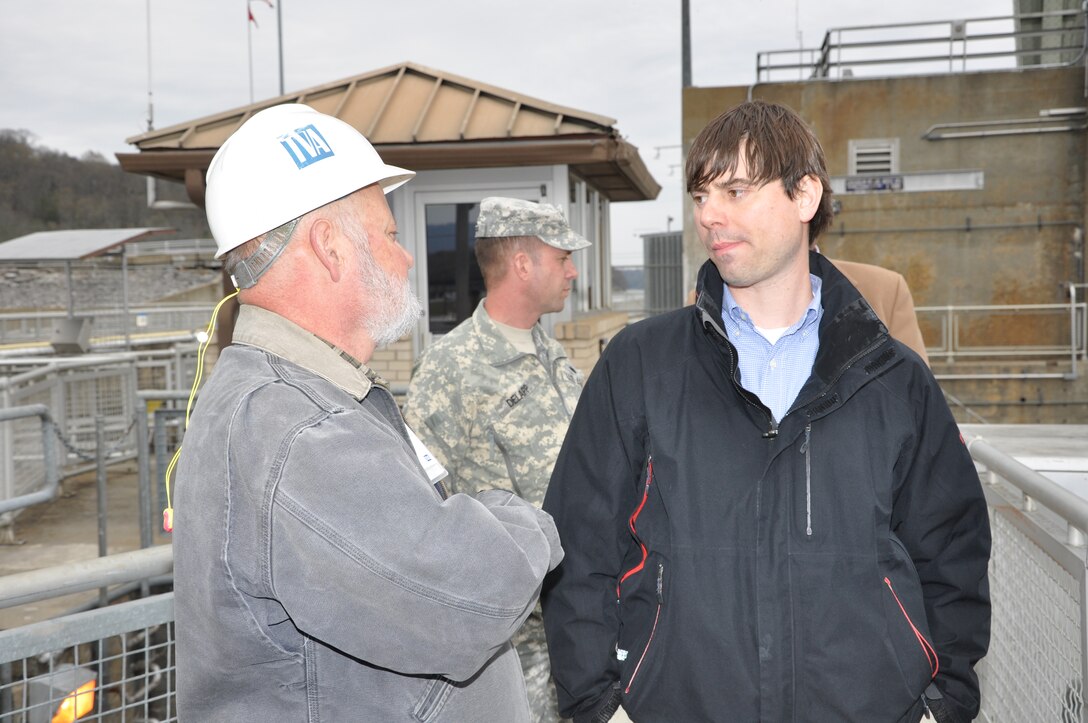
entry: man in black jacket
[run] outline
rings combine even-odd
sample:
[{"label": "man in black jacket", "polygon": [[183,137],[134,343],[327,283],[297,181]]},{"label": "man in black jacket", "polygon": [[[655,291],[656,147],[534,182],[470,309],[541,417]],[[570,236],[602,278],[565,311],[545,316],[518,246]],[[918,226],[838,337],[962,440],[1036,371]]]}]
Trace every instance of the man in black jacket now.
[{"label": "man in black jacket", "polygon": [[927,714],[943,722],[968,722],[979,710],[979,688],[973,665],[987,652],[990,612],[987,575],[990,542],[987,509],[977,474],[941,392],[923,360],[890,335],[864,299],[830,262],[807,248],[830,221],[830,187],[823,151],[808,126],[789,108],[755,100],[725,113],[705,128],[691,146],[686,173],[698,233],[710,256],[700,273],[697,304],[635,324],[611,340],[585,388],[553,473],[544,508],[555,517],[568,557],[545,584],[544,616],[561,711],[577,721],[608,721],[621,704],[636,723],[708,721],[916,722]]}]

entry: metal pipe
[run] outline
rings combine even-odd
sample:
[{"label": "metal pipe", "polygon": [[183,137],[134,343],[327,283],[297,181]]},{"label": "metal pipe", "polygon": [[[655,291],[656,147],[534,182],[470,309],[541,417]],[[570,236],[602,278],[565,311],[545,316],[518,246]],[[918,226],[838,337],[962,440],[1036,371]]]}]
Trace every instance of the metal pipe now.
[{"label": "metal pipe", "polygon": [[1048,133],[1082,131],[1088,128],[1088,124],[1072,125],[1025,128],[1017,128],[1001,130],[969,131],[946,133],[935,135],[930,134],[932,128],[921,137],[926,140],[947,140],[971,138],[980,138],[1017,135],[1024,135]]},{"label": "metal pipe", "polygon": [[1071,492],[1034,470],[1024,465],[991,445],[982,437],[967,434],[967,446],[972,458],[999,474],[1016,487],[1028,498],[1032,499],[1066,519],[1069,525],[1082,533],[1088,529],[1088,501]]},{"label": "metal pipe", "polygon": [[59,482],[55,449],[52,436],[53,422],[49,410],[45,405],[37,404],[0,409],[0,422],[32,416],[40,416],[42,423],[43,455],[45,462],[45,486],[38,491],[0,501],[0,514],[20,509],[51,500],[55,497]]},{"label": "metal pipe", "polygon": [[[97,528],[98,550],[99,557],[106,557],[108,553],[107,536],[108,510],[107,505],[107,490],[106,453],[104,438],[104,418],[100,415],[96,415],[95,421],[96,459]],[[104,608],[108,603],[108,590],[105,586],[99,589],[99,605]]]},{"label": "metal pipe", "polygon": [[[138,582],[129,583],[109,589],[108,598],[110,603],[141,588],[141,598],[150,597],[149,588],[169,585],[172,589],[174,578],[172,574],[147,578]],[[99,607],[97,601],[93,601],[70,608],[57,617],[61,618],[95,609]]]},{"label": "metal pipe", "polygon": [[682,73],[682,88],[687,88],[692,86],[691,49],[690,18],[690,0],[681,0],[681,51]]},{"label": "metal pipe", "polygon": [[1032,223],[989,224],[974,224],[968,218],[962,226],[905,227],[874,228],[860,229],[846,229],[844,224],[840,224],[839,230],[831,232],[841,235],[868,234],[904,233],[964,232],[1027,228],[1041,228],[1061,226],[1079,226],[1081,222],[1072,220],[1064,221],[1039,221]]},{"label": "metal pipe", "polygon": [[74,303],[73,286],[71,261],[65,261],[67,285],[68,297],[68,301],[67,318],[72,319],[74,316]]},{"label": "metal pipe", "polygon": [[277,16],[278,51],[279,69],[279,93],[281,96],[285,94],[284,75],[283,48],[283,34],[282,11],[282,5],[284,0],[281,0],[276,4]]},{"label": "metal pipe", "polygon": [[107,586],[137,581],[171,573],[173,569],[172,546],[160,545],[151,548],[123,553],[5,576],[3,585],[0,589],[0,608],[7,608]]},{"label": "metal pipe", "polygon": [[131,346],[130,319],[129,298],[128,269],[128,260],[126,250],[126,245],[122,243],[120,251],[121,255],[122,277],[123,315],[123,326],[125,346],[126,350]]},{"label": "metal pipe", "polygon": [[135,413],[136,417],[135,421],[137,441],[138,496],[140,542],[141,548],[149,548],[152,544],[151,520],[150,469],[149,438],[147,424],[147,400],[141,397],[138,392]]},{"label": "metal pipe", "polygon": [[1077,309],[1076,300],[1076,288],[1073,284],[1069,284],[1070,306],[1070,331],[1071,335],[1070,339],[1071,368],[1071,379],[1075,380],[1077,377],[1077,359],[1078,355],[1077,342],[1077,334],[1076,313]]}]

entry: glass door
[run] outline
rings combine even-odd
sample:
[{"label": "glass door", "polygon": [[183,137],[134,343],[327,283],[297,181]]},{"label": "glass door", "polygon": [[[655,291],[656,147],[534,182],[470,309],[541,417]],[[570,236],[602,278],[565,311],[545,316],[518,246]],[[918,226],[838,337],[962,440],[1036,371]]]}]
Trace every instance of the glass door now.
[{"label": "glass door", "polygon": [[541,199],[539,188],[516,187],[468,191],[422,192],[414,194],[415,208],[415,228],[422,230],[422,238],[417,241],[416,265],[421,274],[418,284],[421,298],[425,299],[425,335],[443,335],[471,316],[485,293],[483,278],[475,258],[475,228],[481,199],[490,196],[505,196],[537,202]]},{"label": "glass door", "polygon": [[438,203],[425,205],[425,225],[427,280],[427,307],[429,331],[433,334],[445,334],[470,316],[485,293],[482,275],[475,259],[475,225],[479,212],[479,203]]}]

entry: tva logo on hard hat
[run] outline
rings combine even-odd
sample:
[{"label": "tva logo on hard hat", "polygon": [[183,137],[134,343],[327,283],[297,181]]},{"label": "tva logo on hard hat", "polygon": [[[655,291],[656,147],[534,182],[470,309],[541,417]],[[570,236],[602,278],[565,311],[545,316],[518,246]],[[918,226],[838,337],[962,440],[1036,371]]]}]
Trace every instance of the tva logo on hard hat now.
[{"label": "tva logo on hard hat", "polygon": [[333,151],[321,133],[314,125],[310,124],[280,136],[279,140],[299,169],[304,168],[316,162],[335,155]]}]

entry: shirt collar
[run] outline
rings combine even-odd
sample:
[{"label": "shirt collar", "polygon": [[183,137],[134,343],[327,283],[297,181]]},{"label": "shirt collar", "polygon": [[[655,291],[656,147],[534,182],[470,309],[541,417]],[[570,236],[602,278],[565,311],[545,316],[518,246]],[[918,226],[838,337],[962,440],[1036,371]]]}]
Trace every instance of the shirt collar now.
[{"label": "shirt collar", "polygon": [[[723,283],[723,309],[722,318],[729,332],[734,333],[744,330],[754,331],[754,325],[748,313],[735,300],[728,285]],[[816,321],[821,310],[822,278],[810,273],[809,275],[812,289],[812,297],[804,313],[799,320],[788,328],[784,335],[790,334]]]},{"label": "shirt collar", "polygon": [[[472,317],[472,321],[479,335],[482,354],[491,365],[498,366],[504,364],[526,355],[511,344],[486,311],[484,304],[485,299],[481,299]],[[532,327],[532,336],[535,346],[540,350],[543,331],[538,323]]]},{"label": "shirt collar", "polygon": [[232,341],[265,350],[325,378],[358,400],[364,399],[374,385],[388,386],[383,379],[366,365],[342,350],[276,313],[250,304],[241,304]]}]

